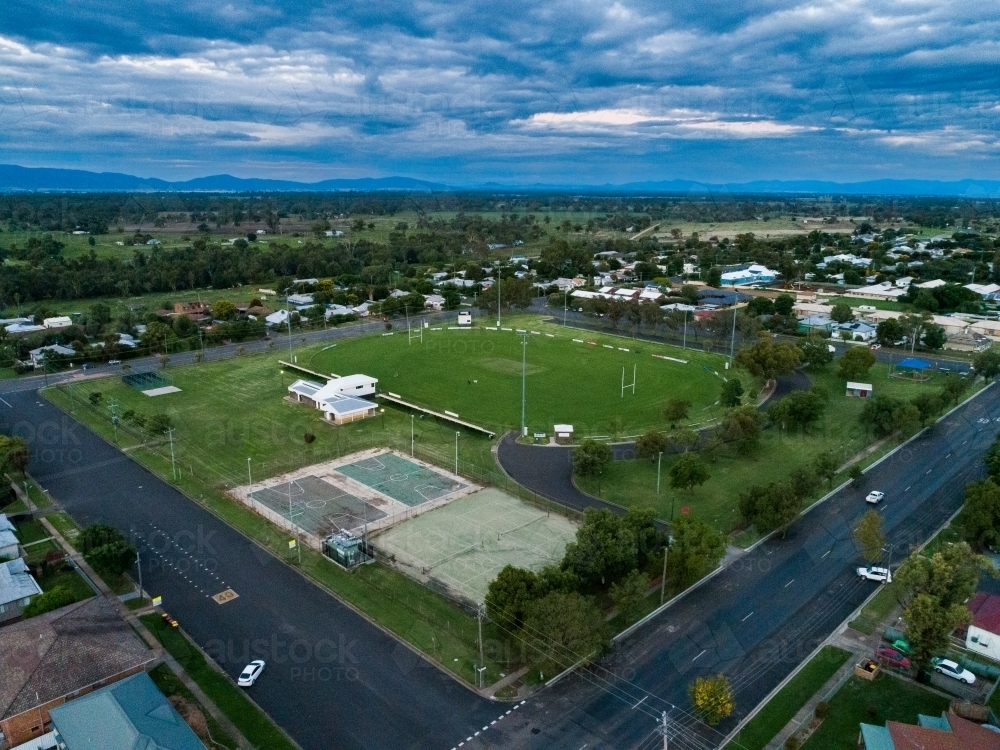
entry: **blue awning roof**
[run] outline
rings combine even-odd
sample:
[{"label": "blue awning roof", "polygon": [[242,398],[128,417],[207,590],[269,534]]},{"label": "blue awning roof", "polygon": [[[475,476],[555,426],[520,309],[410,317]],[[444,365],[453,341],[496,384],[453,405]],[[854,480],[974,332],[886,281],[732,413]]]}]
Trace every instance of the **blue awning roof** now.
[{"label": "blue awning roof", "polygon": [[931,366],[931,363],[925,360],[910,357],[903,360],[896,365],[901,368],[908,369],[922,370]]}]

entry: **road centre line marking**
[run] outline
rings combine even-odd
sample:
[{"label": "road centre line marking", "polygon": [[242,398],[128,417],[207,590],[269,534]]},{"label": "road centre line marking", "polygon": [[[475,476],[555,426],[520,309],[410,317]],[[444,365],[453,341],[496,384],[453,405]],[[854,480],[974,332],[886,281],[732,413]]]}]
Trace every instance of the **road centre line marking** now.
[{"label": "road centre line marking", "polygon": [[0,402],[2,402],[2,403],[10,408],[13,408],[11,404],[5,400],[1,398],[0,397]]},{"label": "road centre line marking", "polygon": [[828,551],[824,553],[821,557],[821,559],[824,558],[831,553],[832,550],[828,550]]},{"label": "road centre line marking", "polygon": [[904,490],[904,492],[908,491],[911,487],[913,485],[909,486]]},{"label": "road centre line marking", "polygon": [[947,454],[945,458],[947,459],[948,458],[953,454],[950,453],[948,454]]},{"label": "road centre line marking", "polygon": [[707,649],[705,649],[695,657],[691,660],[694,661],[695,661],[707,652]]},{"label": "road centre line marking", "polygon": [[928,469],[925,473],[925,475],[931,473],[932,469]]},{"label": "road centre line marking", "polygon": [[751,612],[743,618],[742,617],[741,622],[743,622],[748,619],[748,618],[754,614],[754,612]]},{"label": "road centre line marking", "polygon": [[786,588],[791,585],[794,581],[796,579],[792,578],[788,583],[786,583],[784,587]]},{"label": "road centre line marking", "polygon": [[642,704],[648,697],[649,696],[644,696],[644,697],[637,702],[637,703],[632,706],[632,710],[633,710]]}]

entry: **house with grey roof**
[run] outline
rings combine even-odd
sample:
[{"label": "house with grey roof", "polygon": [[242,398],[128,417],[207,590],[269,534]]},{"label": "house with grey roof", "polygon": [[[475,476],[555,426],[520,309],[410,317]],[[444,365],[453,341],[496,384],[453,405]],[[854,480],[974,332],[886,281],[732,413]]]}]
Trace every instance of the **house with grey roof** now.
[{"label": "house with grey roof", "polygon": [[159,658],[159,652],[148,648],[125,621],[115,606],[102,597],[98,596],[0,628],[0,730],[8,744],[17,745],[42,736],[51,730],[50,710],[73,699],[152,667]]},{"label": "house with grey roof", "polygon": [[26,564],[19,556],[14,559],[0,563],[0,623],[19,617],[24,607],[28,605],[33,598],[41,594],[42,590],[30,573]]},{"label": "house with grey roof", "polygon": [[140,673],[54,708],[50,712],[53,731],[60,748],[67,750],[133,750],[138,747],[147,750],[205,750],[205,746],[146,673]]},{"label": "house with grey roof", "polygon": [[20,550],[19,541],[16,536],[14,526],[9,520],[5,514],[0,514],[0,561],[12,560],[20,556]]}]

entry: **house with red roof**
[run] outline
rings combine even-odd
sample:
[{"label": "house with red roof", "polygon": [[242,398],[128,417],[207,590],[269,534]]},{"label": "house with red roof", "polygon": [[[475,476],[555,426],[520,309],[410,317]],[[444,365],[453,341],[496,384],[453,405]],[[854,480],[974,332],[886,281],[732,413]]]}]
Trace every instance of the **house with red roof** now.
[{"label": "house with red roof", "polygon": [[1000,596],[979,592],[967,603],[973,618],[966,635],[966,648],[973,652],[981,654],[995,660],[1000,660]]},{"label": "house with red roof", "polygon": [[1000,750],[1000,730],[975,723],[951,713],[945,713],[939,717],[919,715],[917,725],[911,725],[889,720],[884,727],[866,724],[860,724],[859,748],[863,750]]}]

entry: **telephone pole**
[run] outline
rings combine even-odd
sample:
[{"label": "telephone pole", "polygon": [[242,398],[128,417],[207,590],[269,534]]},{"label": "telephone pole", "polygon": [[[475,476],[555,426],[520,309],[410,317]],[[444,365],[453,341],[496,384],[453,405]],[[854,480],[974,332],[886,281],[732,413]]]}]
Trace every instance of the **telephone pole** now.
[{"label": "telephone pole", "polygon": [[176,482],[177,476],[175,461],[174,449],[172,435],[174,428],[169,428],[168,433],[170,445],[172,472],[173,478]]},{"label": "telephone pole", "polygon": [[661,729],[663,736],[663,750],[669,750],[668,745],[668,734],[667,715],[666,711],[662,711],[662,722]]},{"label": "telephone pole", "polygon": [[522,405],[521,416],[521,434],[523,438],[527,433],[525,414],[526,392],[526,352],[527,332],[522,335]]}]

